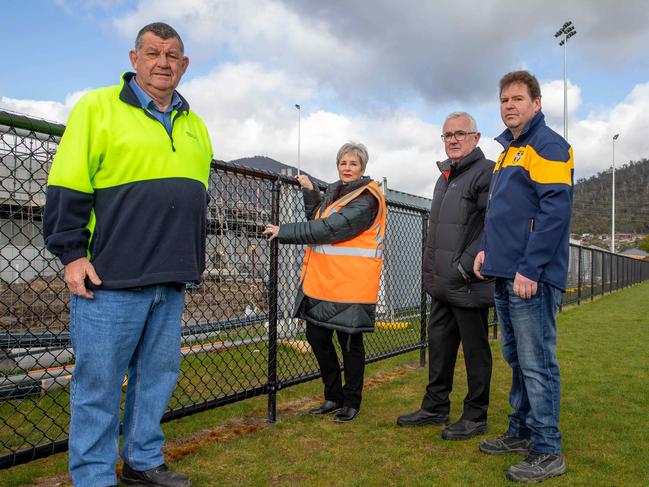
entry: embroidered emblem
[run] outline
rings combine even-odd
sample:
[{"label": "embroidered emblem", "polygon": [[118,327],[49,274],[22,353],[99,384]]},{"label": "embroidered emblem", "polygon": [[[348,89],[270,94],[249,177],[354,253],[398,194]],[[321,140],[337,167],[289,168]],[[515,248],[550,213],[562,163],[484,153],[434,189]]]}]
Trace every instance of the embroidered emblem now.
[{"label": "embroidered emblem", "polygon": [[524,154],[524,150],[519,150],[516,154],[513,160],[513,162],[517,162],[521,159]]}]

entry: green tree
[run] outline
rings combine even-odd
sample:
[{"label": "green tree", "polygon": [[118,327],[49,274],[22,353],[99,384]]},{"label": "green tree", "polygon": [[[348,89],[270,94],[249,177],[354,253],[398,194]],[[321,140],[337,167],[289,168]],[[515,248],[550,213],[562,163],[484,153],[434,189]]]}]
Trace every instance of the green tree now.
[{"label": "green tree", "polygon": [[643,250],[647,252],[649,252],[649,235],[647,235],[646,237],[639,242],[638,247]]}]

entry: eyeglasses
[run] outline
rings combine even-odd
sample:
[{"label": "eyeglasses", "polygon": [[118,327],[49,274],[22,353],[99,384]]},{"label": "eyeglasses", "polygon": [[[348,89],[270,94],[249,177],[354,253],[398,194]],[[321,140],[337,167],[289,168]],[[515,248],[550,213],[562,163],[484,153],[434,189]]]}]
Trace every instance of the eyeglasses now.
[{"label": "eyeglasses", "polygon": [[478,133],[476,132],[455,131],[457,132],[448,132],[441,135],[441,138],[443,142],[450,141],[454,137],[459,142],[463,141],[466,137],[468,135],[473,135]]}]

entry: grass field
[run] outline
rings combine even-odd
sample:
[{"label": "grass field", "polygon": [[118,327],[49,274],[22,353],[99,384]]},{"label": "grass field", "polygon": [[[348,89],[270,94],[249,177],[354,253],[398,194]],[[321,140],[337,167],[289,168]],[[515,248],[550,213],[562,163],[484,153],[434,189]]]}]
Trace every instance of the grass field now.
[{"label": "grass field", "polygon": [[[362,413],[353,423],[343,425],[335,424],[329,419],[308,416],[306,409],[319,402],[321,386],[316,381],[282,390],[278,396],[278,422],[272,425],[265,422],[266,398],[256,398],[164,424],[168,440],[167,455],[173,468],[189,473],[197,486],[234,485],[383,486],[465,485],[513,485],[503,478],[507,466],[519,460],[517,456],[492,457],[481,454],[477,448],[480,438],[464,442],[445,442],[440,437],[441,427],[400,428],[395,425],[396,415],[416,409],[419,405],[427,377],[426,370],[417,367],[418,351],[368,366]],[[649,282],[564,311],[560,316],[558,353],[562,376],[562,428],[568,473],[547,483],[559,486],[649,486],[649,429],[647,425],[649,394]],[[0,485],[67,486],[70,480],[65,473],[67,457],[63,454],[0,472]],[[499,434],[506,429],[507,399],[510,372],[501,355],[498,342],[493,342],[494,370],[491,392],[489,434]],[[458,418],[466,389],[463,363],[459,360],[456,372],[456,387],[452,396],[452,418]]]}]

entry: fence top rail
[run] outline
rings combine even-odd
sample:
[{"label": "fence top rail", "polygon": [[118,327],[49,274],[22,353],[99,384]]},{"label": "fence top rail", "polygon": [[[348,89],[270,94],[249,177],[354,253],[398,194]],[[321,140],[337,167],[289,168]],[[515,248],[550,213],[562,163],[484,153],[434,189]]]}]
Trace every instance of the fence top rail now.
[{"label": "fence top rail", "polygon": [[649,261],[638,259],[627,255],[623,255],[618,253],[613,253],[609,250],[590,247],[577,244],[573,243],[570,243],[570,246],[576,248],[580,248],[584,250],[590,251],[594,253],[607,254],[618,259],[625,259],[640,263],[645,265],[649,265]]},{"label": "fence top rail", "polygon": [[402,202],[395,201],[393,200],[387,199],[387,206],[401,209],[410,210],[419,213],[424,214],[428,214],[430,210],[422,208],[418,206]]},{"label": "fence top rail", "polygon": [[0,125],[4,125],[10,127],[20,128],[48,135],[58,136],[62,136],[66,125],[33,117],[5,110],[0,110]]}]

